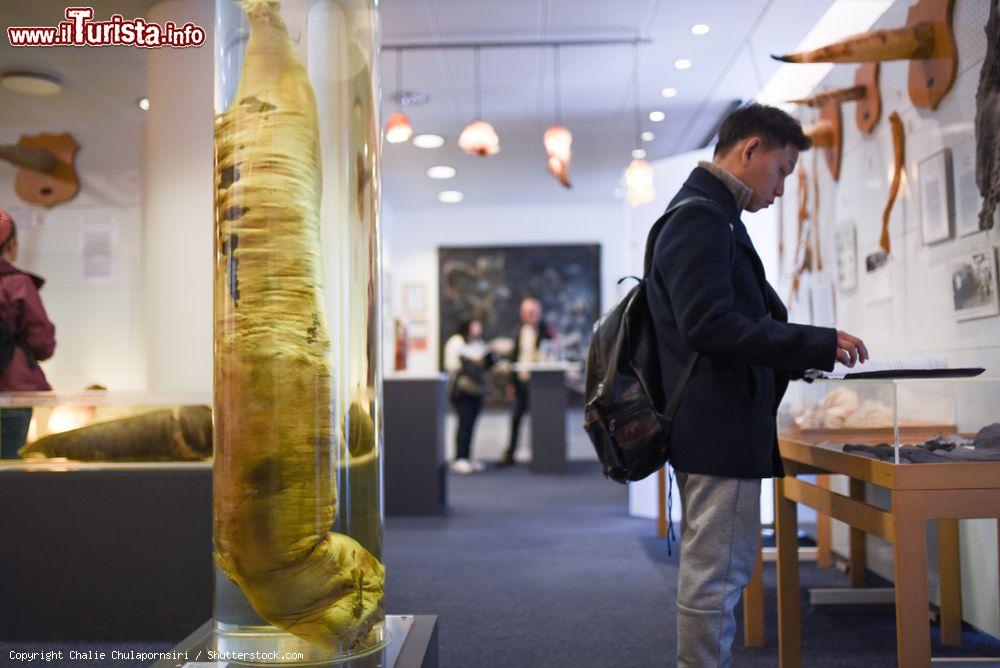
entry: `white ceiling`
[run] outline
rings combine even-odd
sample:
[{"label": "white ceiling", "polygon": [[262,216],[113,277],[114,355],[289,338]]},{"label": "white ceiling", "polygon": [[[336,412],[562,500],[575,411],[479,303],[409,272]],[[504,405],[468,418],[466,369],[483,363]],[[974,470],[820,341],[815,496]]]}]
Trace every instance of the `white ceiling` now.
[{"label": "white ceiling", "polygon": [[[501,139],[501,154],[485,159],[463,154],[454,142],[475,113],[472,51],[408,51],[403,56],[403,88],[429,94],[427,106],[407,109],[415,131],[442,133],[449,143],[430,152],[407,144],[384,146],[384,196],[394,206],[437,206],[436,193],[445,187],[465,191],[465,206],[511,203],[614,203],[613,194],[635,143],[632,103],[632,50],[630,46],[562,47],[561,66],[563,123],[574,132],[574,154],[570,174],[575,188],[566,192],[546,173],[542,133],[554,120],[552,49],[528,48],[481,51],[483,116],[494,125]],[[768,54],[791,51],[831,5],[831,0],[704,0],[696,1],[638,0],[383,0],[383,43],[647,38],[652,41],[640,48],[639,86],[643,128],[655,132],[655,141],[644,145],[651,159],[700,147],[734,100],[751,100],[779,66]],[[382,81],[387,113],[392,111],[391,94],[397,89],[395,52],[383,53]],[[458,177],[448,182],[433,182],[424,175],[426,167],[442,162],[458,168]],[[666,121],[652,124],[646,115],[655,108],[667,112]],[[689,30],[696,23],[709,24],[709,34],[694,37]],[[673,68],[677,58],[689,58],[694,66],[682,72]],[[667,86],[677,88],[678,96],[667,101],[658,92]]]},{"label": "white ceiling", "polygon": [[[483,115],[501,135],[501,154],[484,159],[462,154],[454,142],[474,113],[472,51],[421,50],[404,53],[403,88],[429,94],[429,104],[408,109],[415,131],[443,134],[448,144],[437,150],[421,150],[409,144],[384,146],[384,197],[394,208],[437,206],[436,193],[451,187],[465,192],[465,205],[615,203],[613,194],[635,141],[632,107],[632,46],[562,47],[561,52],[562,120],[574,133],[574,155],[570,174],[575,187],[567,192],[546,173],[541,134],[554,121],[552,51],[538,47],[482,51]],[[649,39],[639,50],[639,73],[643,128],[655,132],[656,140],[644,146],[652,159],[701,146],[732,101],[752,99],[778,66],[767,54],[792,50],[830,6],[832,0],[701,0],[697,2],[649,0],[381,0],[384,44],[524,40]],[[0,38],[0,69],[39,69],[57,74],[67,86],[57,98],[28,98],[1,91],[0,130],[43,124],[57,127],[71,117],[75,123],[142,122],[134,101],[145,93],[145,56],[136,48],[88,48],[14,49]],[[53,25],[67,5],[65,0],[0,0],[1,25]],[[153,0],[87,0],[100,18],[118,12],[128,17],[144,15]],[[396,52],[386,50],[381,61],[384,99],[396,91]],[[424,172],[432,164],[450,164],[459,170],[452,181],[431,181]],[[655,108],[667,112],[666,121],[652,124],[646,115]],[[712,30],[705,36],[692,36],[690,26],[706,22]],[[672,67],[677,58],[690,58],[694,67],[682,72]],[[677,88],[678,96],[667,101],[658,94],[665,86]]]}]

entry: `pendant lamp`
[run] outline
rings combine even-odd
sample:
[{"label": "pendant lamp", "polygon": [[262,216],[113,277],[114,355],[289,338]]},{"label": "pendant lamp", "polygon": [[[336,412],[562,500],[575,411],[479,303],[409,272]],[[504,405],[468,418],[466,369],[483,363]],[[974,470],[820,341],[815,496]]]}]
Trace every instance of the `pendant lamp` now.
[{"label": "pendant lamp", "polygon": [[[653,183],[653,170],[647,161],[641,158],[635,158],[629,164],[625,172],[625,181],[628,189],[627,198],[630,205],[637,206],[651,201],[655,196],[655,189]],[[636,144],[637,148],[641,147],[641,121],[639,99],[638,60],[638,50],[633,44],[633,104]]]},{"label": "pendant lamp", "polygon": [[568,175],[569,165],[571,158],[572,134],[561,122],[561,91],[559,47],[557,44],[554,50],[554,72],[555,94],[556,124],[548,128],[544,134],[543,141],[546,150],[548,171],[566,188],[572,187]]},{"label": "pendant lamp", "polygon": [[[385,140],[391,143],[402,143],[407,141],[411,138],[413,131],[408,117],[401,109],[390,115],[387,120]],[[402,49],[397,49],[396,78],[396,84],[397,96],[400,96],[402,90]],[[405,104],[405,97],[399,97],[399,103],[401,107]]]},{"label": "pendant lamp", "polygon": [[500,149],[499,138],[494,128],[481,118],[481,82],[480,49],[476,46],[474,53],[476,112],[476,120],[467,125],[461,134],[458,141],[459,147],[467,153],[487,157],[499,153]]}]

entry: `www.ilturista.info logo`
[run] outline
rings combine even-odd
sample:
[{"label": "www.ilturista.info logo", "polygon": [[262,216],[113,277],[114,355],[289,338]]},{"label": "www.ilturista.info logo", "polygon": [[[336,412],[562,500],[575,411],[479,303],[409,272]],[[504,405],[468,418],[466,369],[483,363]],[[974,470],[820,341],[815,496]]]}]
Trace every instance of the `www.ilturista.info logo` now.
[{"label": "www.ilturista.info logo", "polygon": [[10,45],[16,47],[95,46],[135,46],[145,48],[173,47],[178,48],[201,46],[205,42],[206,32],[204,28],[189,22],[179,26],[171,20],[162,25],[148,22],[141,18],[126,20],[119,14],[114,14],[108,21],[93,21],[94,11],[92,7],[68,7],[65,11],[66,20],[53,27],[7,27],[7,34]]}]

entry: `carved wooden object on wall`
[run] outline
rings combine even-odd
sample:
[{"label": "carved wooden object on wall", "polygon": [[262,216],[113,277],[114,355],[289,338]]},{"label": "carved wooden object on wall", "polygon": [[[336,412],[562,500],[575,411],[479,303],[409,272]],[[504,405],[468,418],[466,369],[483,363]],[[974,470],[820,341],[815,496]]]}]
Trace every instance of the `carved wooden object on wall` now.
[{"label": "carved wooden object on wall", "polygon": [[957,54],[952,21],[954,0],[919,0],[909,9],[906,27],[871,31],[853,36],[815,50],[773,57],[784,62],[797,63],[829,62],[834,63],[867,63],[897,60],[910,60],[909,73],[909,95],[914,105],[923,108],[935,109],[954,84],[957,72]]},{"label": "carved wooden object on wall", "polygon": [[889,118],[892,134],[894,161],[893,179],[890,187],[889,196],[882,216],[882,227],[879,245],[888,255],[891,251],[891,247],[889,231],[889,224],[891,212],[899,189],[905,158],[904,139],[904,128],[903,123],[898,113],[894,111]]},{"label": "carved wooden object on wall", "polygon": [[0,146],[0,158],[21,168],[15,178],[15,192],[23,201],[49,208],[72,199],[79,191],[79,182],[74,164],[75,156],[79,146],[69,133],[55,134],[44,133],[36,136],[22,135],[16,145]]}]

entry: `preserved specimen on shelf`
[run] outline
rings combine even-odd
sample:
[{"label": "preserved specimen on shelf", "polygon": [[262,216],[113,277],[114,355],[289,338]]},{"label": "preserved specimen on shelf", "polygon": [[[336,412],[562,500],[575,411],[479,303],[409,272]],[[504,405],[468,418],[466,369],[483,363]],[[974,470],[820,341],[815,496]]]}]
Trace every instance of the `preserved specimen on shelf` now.
[{"label": "preserved specimen on shelf", "polygon": [[193,405],[161,410],[97,423],[64,432],[47,435],[21,448],[18,453],[22,458],[39,457],[61,457],[83,461],[185,461],[205,459],[212,456],[212,415],[210,407]]}]

